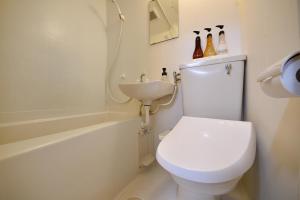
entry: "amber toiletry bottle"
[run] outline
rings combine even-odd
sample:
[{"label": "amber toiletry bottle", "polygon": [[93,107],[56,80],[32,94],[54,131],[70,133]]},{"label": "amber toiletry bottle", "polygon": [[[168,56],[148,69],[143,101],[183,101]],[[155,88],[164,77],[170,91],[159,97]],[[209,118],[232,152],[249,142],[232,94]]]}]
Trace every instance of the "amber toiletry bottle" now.
[{"label": "amber toiletry bottle", "polygon": [[212,56],[216,55],[216,53],[213,43],[213,37],[211,33],[209,32],[211,32],[211,28],[205,28],[206,31],[208,31],[207,37],[207,41],[206,48],[204,53],[204,57]]},{"label": "amber toiletry bottle", "polygon": [[200,31],[194,31],[194,32],[197,36],[195,40],[195,49],[193,55],[193,59],[202,58],[203,56],[203,52],[201,46],[201,39],[199,35],[200,33]]}]

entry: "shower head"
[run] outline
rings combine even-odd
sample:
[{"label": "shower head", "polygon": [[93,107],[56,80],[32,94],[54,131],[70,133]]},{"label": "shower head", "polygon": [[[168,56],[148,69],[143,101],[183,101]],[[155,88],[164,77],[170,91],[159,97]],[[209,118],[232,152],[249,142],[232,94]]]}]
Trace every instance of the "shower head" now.
[{"label": "shower head", "polygon": [[123,15],[118,2],[116,0],[112,0],[112,1],[114,4],[118,12],[119,18],[121,21],[125,21],[125,16]]}]

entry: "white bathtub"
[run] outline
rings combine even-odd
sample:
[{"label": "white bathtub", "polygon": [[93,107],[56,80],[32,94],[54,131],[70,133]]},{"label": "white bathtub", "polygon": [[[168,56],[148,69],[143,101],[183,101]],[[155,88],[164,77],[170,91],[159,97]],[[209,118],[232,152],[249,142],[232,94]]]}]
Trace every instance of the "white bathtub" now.
[{"label": "white bathtub", "polygon": [[135,117],[129,117],[124,114],[118,113],[96,113],[82,115],[5,124],[0,124],[0,200],[111,200],[129,181],[135,177],[138,171],[138,138],[137,133],[139,125],[139,119]]}]

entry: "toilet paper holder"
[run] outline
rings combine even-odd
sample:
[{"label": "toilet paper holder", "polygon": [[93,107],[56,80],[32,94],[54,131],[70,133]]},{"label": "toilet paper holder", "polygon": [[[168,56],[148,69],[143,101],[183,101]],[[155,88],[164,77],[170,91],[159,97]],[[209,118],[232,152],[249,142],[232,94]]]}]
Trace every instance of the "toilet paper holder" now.
[{"label": "toilet paper holder", "polygon": [[[265,82],[274,78],[282,75],[282,66],[283,66],[287,63],[292,59],[300,55],[300,51],[298,51],[286,57],[282,60],[273,65],[270,69],[260,74],[257,79],[257,82],[261,82],[259,83]],[[300,83],[300,70],[298,70],[296,74],[296,78]]]},{"label": "toilet paper holder", "polygon": [[261,72],[257,78],[257,82],[259,82],[260,87],[266,95],[275,98],[287,98],[300,97],[300,51],[297,51],[282,59],[278,62],[265,69],[263,72]]},{"label": "toilet paper holder", "polygon": [[262,74],[259,76],[258,77],[257,82],[265,82],[274,78],[281,75],[282,74],[281,71],[279,72],[274,72],[273,74],[267,73],[269,74]]}]

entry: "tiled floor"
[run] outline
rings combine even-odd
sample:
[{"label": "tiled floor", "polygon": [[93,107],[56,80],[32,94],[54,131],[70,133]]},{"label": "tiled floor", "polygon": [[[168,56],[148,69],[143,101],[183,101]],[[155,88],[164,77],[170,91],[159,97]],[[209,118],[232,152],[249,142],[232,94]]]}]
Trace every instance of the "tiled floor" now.
[{"label": "tiled floor", "polygon": [[[130,183],[120,193],[114,200],[175,200],[176,198],[177,185],[173,180],[170,175],[157,164],[155,164],[148,169],[146,169],[141,173]],[[237,189],[228,195],[222,197],[221,200],[249,200],[249,199],[241,186],[240,185]]]}]

